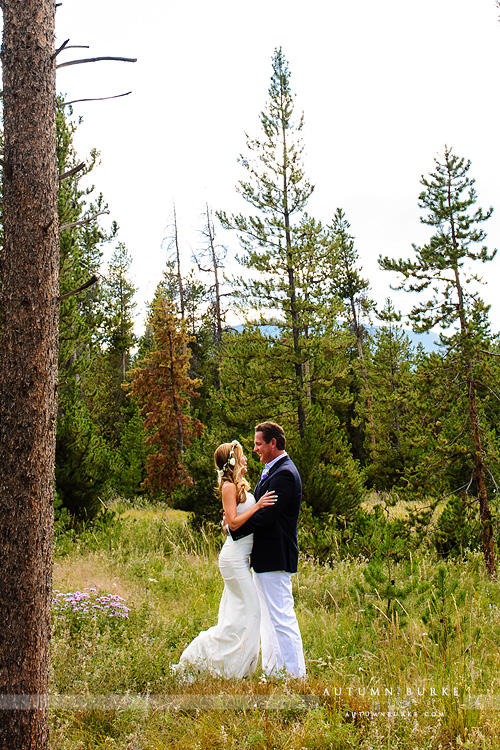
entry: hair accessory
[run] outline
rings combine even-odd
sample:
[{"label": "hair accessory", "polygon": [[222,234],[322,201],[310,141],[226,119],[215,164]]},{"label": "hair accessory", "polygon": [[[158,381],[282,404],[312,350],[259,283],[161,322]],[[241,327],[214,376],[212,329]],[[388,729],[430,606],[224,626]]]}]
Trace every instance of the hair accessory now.
[{"label": "hair accessory", "polygon": [[227,459],[222,468],[217,470],[217,473],[220,480],[224,474],[228,466],[235,466],[236,462],[236,458],[234,456],[234,450],[236,446],[240,446],[240,444],[237,440],[233,440],[231,444],[231,448]]}]

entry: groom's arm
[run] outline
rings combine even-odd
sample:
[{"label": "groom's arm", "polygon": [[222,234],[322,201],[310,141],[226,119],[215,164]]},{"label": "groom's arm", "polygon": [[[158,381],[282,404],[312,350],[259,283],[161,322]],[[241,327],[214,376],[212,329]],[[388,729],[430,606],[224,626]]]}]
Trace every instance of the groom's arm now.
[{"label": "groom's arm", "polygon": [[277,499],[275,503],[260,509],[246,522],[238,529],[230,533],[233,539],[236,540],[252,533],[257,530],[274,523],[280,516],[288,513],[293,514],[298,513],[297,482],[292,472],[286,470],[278,472],[270,477],[268,489],[274,491],[277,495]]}]

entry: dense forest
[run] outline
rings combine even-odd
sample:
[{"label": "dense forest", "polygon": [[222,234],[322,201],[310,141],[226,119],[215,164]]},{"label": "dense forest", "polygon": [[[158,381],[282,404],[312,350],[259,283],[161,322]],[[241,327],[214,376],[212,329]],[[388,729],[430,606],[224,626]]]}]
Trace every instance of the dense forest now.
[{"label": "dense forest", "polygon": [[[81,187],[81,177],[91,172],[98,154],[92,153],[84,171],[62,180],[59,195],[61,238],[59,392],[56,461],[56,518],[63,527],[98,517],[111,497],[143,497],[192,512],[195,523],[217,522],[221,511],[214,493],[213,450],[221,442],[239,438],[250,458],[255,423],[269,418],[285,426],[289,449],[301,473],[304,491],[304,518],[320,540],[325,528],[344,529],[346,546],[357,553],[367,524],[366,498],[384,497],[386,502],[418,501],[406,533],[421,535],[439,502],[443,509],[432,533],[432,543],[443,556],[481,548],[489,574],[495,574],[497,484],[500,480],[498,418],[500,411],[498,336],[490,331],[487,308],[480,295],[481,267],[496,255],[487,248],[485,227],[492,210],[479,208],[470,161],[444,146],[432,174],[422,178],[418,204],[429,239],[403,259],[379,258],[380,267],[391,274],[391,283],[412,293],[411,326],[416,333],[439,331],[439,346],[429,349],[411,342],[392,300],[373,300],[356,247],[355,229],[341,207],[332,207],[331,222],[323,223],[306,212],[313,189],[304,169],[302,133],[303,117],[296,109],[289,68],[281,48],[275,51],[267,102],[260,116],[261,131],[247,138],[247,151],[239,157],[241,176],[237,189],[248,205],[248,214],[228,215],[207,205],[199,243],[192,257],[186,256],[174,212],[166,265],[149,308],[145,332],[139,337],[134,331],[135,307],[130,255],[114,226],[106,233],[95,216],[106,210],[105,198]],[[56,115],[59,172],[68,172],[81,161],[73,146],[75,123],[62,106]],[[239,271],[223,244],[230,231],[240,240]],[[114,248],[108,267],[101,263],[105,242]],[[99,282],[72,294],[94,274]],[[257,463],[250,460],[250,479],[257,476]]]}]

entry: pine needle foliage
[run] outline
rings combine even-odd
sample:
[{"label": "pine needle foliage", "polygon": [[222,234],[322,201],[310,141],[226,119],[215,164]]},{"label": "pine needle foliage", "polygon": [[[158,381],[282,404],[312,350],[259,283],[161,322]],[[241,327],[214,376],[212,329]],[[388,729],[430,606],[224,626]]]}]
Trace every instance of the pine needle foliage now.
[{"label": "pine needle foliage", "polygon": [[177,485],[190,481],[183,460],[184,453],[193,438],[202,433],[203,425],[190,412],[190,399],[197,395],[198,381],[188,376],[190,360],[189,339],[186,332],[186,323],[177,317],[174,305],[159,293],[153,303],[149,323],[153,334],[154,347],[130,374],[129,391],[137,401],[144,416],[144,428],[147,434],[146,442],[154,449],[147,459],[147,478],[144,485],[153,492],[171,494]]},{"label": "pine needle foliage", "polygon": [[494,259],[496,251],[490,252],[483,243],[486,237],[482,224],[491,216],[492,209],[475,208],[477,197],[473,179],[469,176],[470,162],[454,154],[450,148],[445,147],[444,156],[435,160],[436,169],[428,178],[422,177],[421,183],[424,188],[419,197],[419,206],[426,212],[421,218],[422,223],[433,228],[434,233],[427,244],[420,247],[414,245],[415,259],[392,259],[380,256],[379,263],[383,269],[399,272],[403,278],[399,288],[412,292],[428,292],[427,298],[423,295],[414,306],[409,316],[416,331],[428,331],[436,325],[443,329],[440,335],[451,377],[447,389],[461,407],[468,437],[467,454],[470,478],[466,485],[466,491],[477,498],[482,530],[482,546],[486,568],[491,576],[496,575],[496,567],[493,534],[493,524],[488,493],[488,473],[492,474],[496,457],[487,455],[488,427],[485,423],[478,384],[481,380],[480,352],[489,349],[491,338],[487,316],[488,308],[478,295],[477,286],[482,280],[473,269],[473,263],[485,263]]}]

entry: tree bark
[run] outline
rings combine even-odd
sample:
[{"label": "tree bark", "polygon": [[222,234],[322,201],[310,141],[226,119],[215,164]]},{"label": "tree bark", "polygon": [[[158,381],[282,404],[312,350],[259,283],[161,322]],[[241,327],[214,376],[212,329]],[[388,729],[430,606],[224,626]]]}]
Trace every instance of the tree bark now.
[{"label": "tree bark", "polygon": [[2,324],[0,354],[0,568],[2,575],[0,598],[0,693],[4,710],[0,710],[0,747],[19,750],[48,749],[48,724],[47,717],[53,535],[53,485],[56,409],[58,313],[59,232],[57,212],[58,171],[56,155],[54,25],[54,0],[4,0],[3,75],[5,157],[3,197],[4,246],[0,261],[1,289],[0,312]]}]

